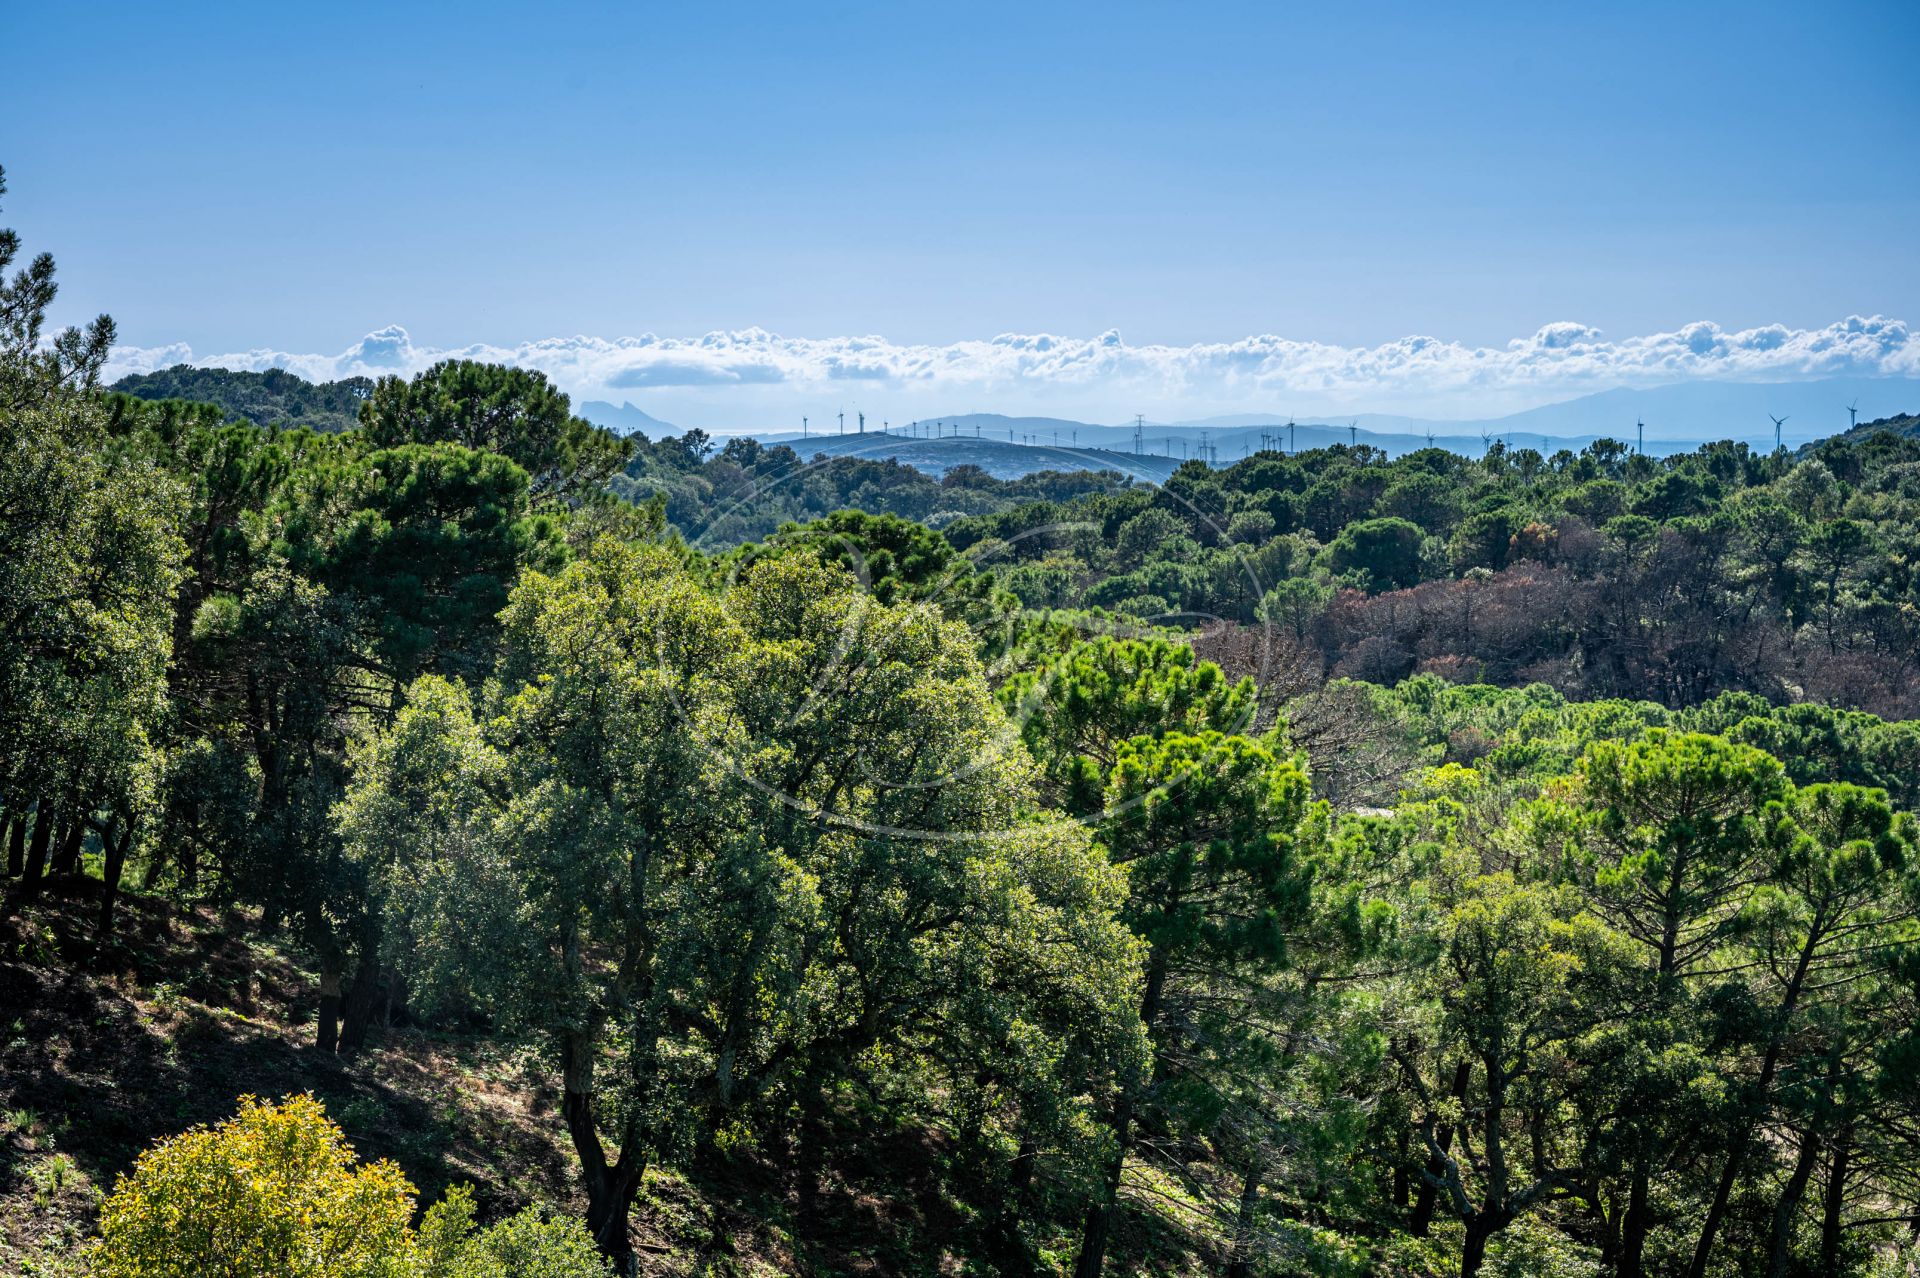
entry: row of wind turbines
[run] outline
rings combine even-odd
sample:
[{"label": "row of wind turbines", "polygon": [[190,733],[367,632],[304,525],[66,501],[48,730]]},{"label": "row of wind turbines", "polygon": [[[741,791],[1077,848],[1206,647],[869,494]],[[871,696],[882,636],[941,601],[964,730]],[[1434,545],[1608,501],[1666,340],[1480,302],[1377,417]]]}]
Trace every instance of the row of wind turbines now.
[{"label": "row of wind turbines", "polygon": [[[1791,415],[1769,415],[1774,427],[1776,453],[1784,451],[1783,427]],[[1143,440],[1144,418],[1137,415],[1134,434],[1134,453],[1144,453]],[[1262,450],[1278,446],[1278,431],[1277,427],[1271,432],[1262,429],[1259,439]],[[1208,444],[1203,431],[1199,455],[1217,460],[1217,447]],[[1644,453],[1644,420],[1636,420],[1636,452]],[[1849,431],[1857,427],[1858,399],[1845,406],[1849,416]],[[1295,421],[1290,418],[1287,424],[1289,454],[1294,452]],[[1350,443],[1357,444],[1357,418],[1349,422]],[[910,424],[910,432],[917,438],[926,424],[918,421]],[[858,415],[858,433],[865,434],[866,415],[862,411]],[[845,412],[838,413],[839,434],[845,435]],[[809,435],[809,420],[803,416],[802,438]],[[1430,427],[1425,433],[1430,448],[1436,435]],[[1482,431],[1483,445],[1492,439],[1491,432]],[[935,437],[940,437],[940,428],[945,423],[935,423]],[[1010,443],[1017,438],[1010,426],[1008,436]],[[889,433],[889,424],[882,422],[881,433]],[[1032,442],[1033,436],[1020,436],[1020,442]],[[975,422],[975,437],[980,438],[980,427]],[[1243,454],[1252,446],[1249,439],[1243,448]],[[1053,434],[1053,444],[1058,445],[1058,431]],[[1071,434],[1077,447],[1077,430]],[[1186,442],[1182,440],[1182,451],[1186,456]],[[1167,451],[1171,454],[1171,442],[1169,438]]]}]

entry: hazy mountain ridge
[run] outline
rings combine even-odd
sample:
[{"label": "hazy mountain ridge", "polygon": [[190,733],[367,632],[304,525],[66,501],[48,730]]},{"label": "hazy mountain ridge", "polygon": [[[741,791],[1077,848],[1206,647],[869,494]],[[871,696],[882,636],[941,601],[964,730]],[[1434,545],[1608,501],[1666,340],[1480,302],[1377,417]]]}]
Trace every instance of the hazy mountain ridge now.
[{"label": "hazy mountain ridge", "polygon": [[653,437],[682,433],[682,428],[654,416],[627,401],[617,405],[606,401],[593,400],[580,403],[575,408],[576,414],[597,425],[624,435],[640,433]]},{"label": "hazy mountain ridge", "polygon": [[[1377,413],[1355,413],[1343,421],[1320,414],[1290,422],[1286,414],[1236,414],[1180,421],[1103,424],[1061,418],[972,413],[930,419],[884,432],[884,438],[905,439],[915,430],[999,440],[1012,447],[1043,445],[1134,454],[1137,430],[1143,454],[1176,460],[1200,456],[1204,444],[1222,465],[1265,447],[1301,450],[1343,443],[1365,443],[1397,456],[1431,445],[1476,456],[1494,440],[1551,454],[1561,448],[1577,450],[1605,437],[1636,444],[1637,424],[1645,422],[1645,450],[1657,455],[1688,451],[1712,440],[1733,439],[1766,449],[1773,445],[1772,416],[1786,418],[1781,440],[1792,447],[1842,433],[1848,428],[1847,404],[1858,404],[1860,417],[1895,415],[1920,396],[1920,378],[1838,378],[1788,383],[1685,383],[1650,389],[1618,388],[1498,417],[1446,420]],[[752,431],[753,437],[806,450],[800,433]],[[855,437],[815,429],[807,438],[826,441]]]}]

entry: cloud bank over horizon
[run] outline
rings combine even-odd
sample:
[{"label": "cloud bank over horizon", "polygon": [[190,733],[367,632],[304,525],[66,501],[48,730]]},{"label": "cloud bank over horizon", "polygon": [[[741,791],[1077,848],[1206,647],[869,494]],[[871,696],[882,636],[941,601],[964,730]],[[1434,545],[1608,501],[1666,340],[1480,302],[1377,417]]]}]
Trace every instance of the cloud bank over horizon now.
[{"label": "cloud bank over horizon", "polygon": [[1011,334],[941,345],[902,345],[877,336],[794,339],[755,328],[695,337],[552,338],[513,346],[424,347],[398,324],[376,330],[335,355],[265,349],[201,355],[184,344],[115,347],[108,378],[184,364],[242,370],[284,369],[311,380],[415,373],[442,359],[467,358],[539,368],[577,399],[625,400],[682,425],[754,428],[791,425],[808,410],[820,422],[839,409],[895,420],[968,411],[1039,413],[1118,421],[1137,413],[1188,418],[1235,412],[1370,411],[1459,418],[1504,413],[1614,387],[1648,387],[1693,381],[1783,381],[1830,377],[1920,377],[1920,341],[1903,320],[1855,315],[1821,328],[1796,329],[1777,324],[1735,331],[1702,320],[1669,332],[1613,339],[1585,324],[1557,322],[1500,346],[1477,346],[1417,335],[1372,347],[1343,346],[1264,335],[1196,345],[1129,345],[1115,329],[1090,338]]}]

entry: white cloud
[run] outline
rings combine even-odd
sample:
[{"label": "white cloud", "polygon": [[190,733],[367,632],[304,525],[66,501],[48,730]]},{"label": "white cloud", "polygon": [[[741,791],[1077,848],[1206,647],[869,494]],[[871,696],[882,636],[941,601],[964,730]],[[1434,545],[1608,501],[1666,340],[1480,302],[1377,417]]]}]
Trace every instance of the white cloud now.
[{"label": "white cloud", "polygon": [[333,356],[265,350],[200,355],[181,345],[115,348],[109,375],[148,371],[182,362],[237,369],[284,368],[316,381],[354,375],[412,374],[443,358],[469,358],[537,367],[578,398],[613,397],[636,391],[649,409],[667,408],[689,425],[786,417],[795,404],[889,405],[901,419],[919,413],[987,409],[1011,412],[1054,411],[1113,418],[1172,407],[1191,413],[1333,407],[1463,414],[1512,409],[1615,386],[1650,386],[1690,380],[1768,381],[1833,376],[1920,376],[1920,342],[1900,320],[1855,316],[1816,330],[1776,325],[1731,332],[1704,320],[1670,332],[1610,340],[1597,329],[1573,322],[1557,322],[1500,347],[1479,347],[1417,335],[1372,347],[1350,347],[1264,335],[1187,346],[1129,345],[1112,329],[1091,339],[1016,333],[943,345],[901,345],[876,336],[792,339],[756,328],[694,337],[552,338],[514,346],[420,347],[397,324],[378,330]]}]

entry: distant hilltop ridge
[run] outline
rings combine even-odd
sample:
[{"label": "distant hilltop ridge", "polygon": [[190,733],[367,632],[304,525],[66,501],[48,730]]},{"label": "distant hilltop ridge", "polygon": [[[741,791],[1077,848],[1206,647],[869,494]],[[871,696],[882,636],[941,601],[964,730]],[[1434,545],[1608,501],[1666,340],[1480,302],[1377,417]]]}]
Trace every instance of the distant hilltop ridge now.
[{"label": "distant hilltop ridge", "polygon": [[[1689,383],[1645,390],[1610,390],[1497,418],[1451,421],[1369,413],[1331,419],[1322,413],[1290,422],[1284,414],[1239,414],[1184,421],[1102,424],[1048,416],[969,413],[876,424],[872,413],[862,435],[859,414],[811,423],[807,431],[714,429],[715,436],[738,434],[793,447],[802,457],[849,455],[900,461],[937,475],[970,461],[1003,478],[1046,469],[1121,469],[1140,478],[1162,477],[1185,459],[1227,465],[1264,448],[1296,452],[1348,443],[1369,445],[1395,457],[1430,446],[1475,456],[1495,441],[1548,454],[1610,438],[1635,446],[1644,422],[1644,448],[1657,455],[1688,451],[1715,439],[1734,439],[1765,450],[1774,446],[1772,418],[1783,418],[1779,441],[1792,449],[1826,438],[1886,429],[1914,434],[1917,420],[1908,410],[1920,402],[1920,378],[1837,378],[1793,383]],[[337,430],[350,428],[372,383],[363,377],[315,384],[287,371],[235,371],[184,365],[121,379],[111,389],[149,399],[178,398],[218,404],[235,419]],[[655,439],[683,434],[686,429],[632,404],[589,399],[575,404],[579,416],[623,435],[639,433]]]},{"label": "distant hilltop ridge", "polygon": [[[1786,418],[1780,441],[1790,447],[1845,432],[1858,422],[1898,414],[1920,399],[1920,378],[1838,378],[1792,383],[1688,383],[1649,389],[1612,389],[1499,417],[1449,420],[1376,413],[1300,414],[1291,421],[1287,413],[1244,413],[1195,419],[1104,424],[1064,418],[976,413],[933,415],[888,429],[888,434],[921,438],[959,433],[1014,443],[1040,443],[1134,451],[1136,429],[1144,452],[1179,457],[1183,438],[1190,457],[1203,436],[1222,464],[1263,446],[1310,448],[1340,443],[1366,443],[1397,456],[1430,445],[1477,455],[1493,439],[1549,453],[1607,438],[1638,444],[1642,423],[1648,452],[1686,451],[1712,440],[1731,439],[1769,448],[1774,444],[1772,417]],[[799,430],[745,431],[766,442],[799,443]],[[806,438],[826,440],[842,437],[836,422],[814,422]],[[845,436],[857,434],[854,414],[848,414]],[[878,432],[870,413],[868,435]]]}]

